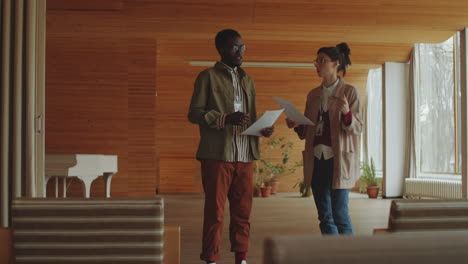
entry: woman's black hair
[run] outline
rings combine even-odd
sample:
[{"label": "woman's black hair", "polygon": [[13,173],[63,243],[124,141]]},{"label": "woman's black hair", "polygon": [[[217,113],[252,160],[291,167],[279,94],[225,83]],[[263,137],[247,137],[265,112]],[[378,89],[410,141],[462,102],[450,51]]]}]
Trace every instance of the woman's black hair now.
[{"label": "woman's black hair", "polygon": [[346,69],[350,64],[351,66],[351,61],[349,56],[350,54],[350,49],[347,43],[341,43],[337,45],[335,46],[337,47],[323,47],[318,50],[317,54],[322,53],[323,53],[329,56],[332,61],[337,61],[338,59],[339,65],[337,70],[338,72],[342,71],[344,77],[346,74]]}]

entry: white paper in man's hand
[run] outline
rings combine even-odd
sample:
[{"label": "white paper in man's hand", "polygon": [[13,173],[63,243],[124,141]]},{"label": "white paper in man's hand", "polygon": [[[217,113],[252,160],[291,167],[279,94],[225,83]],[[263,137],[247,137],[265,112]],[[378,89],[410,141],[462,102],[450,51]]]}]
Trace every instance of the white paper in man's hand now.
[{"label": "white paper in man's hand", "polygon": [[254,123],[244,131],[240,134],[243,135],[262,136],[260,132],[263,128],[269,127],[273,126],[273,125],[278,118],[280,116],[284,109],[280,109],[282,110],[267,111]]},{"label": "white paper in man's hand", "polygon": [[284,111],[288,119],[292,120],[295,124],[300,125],[314,125],[314,123],[297,110],[295,106],[291,103],[285,100],[281,99],[277,97],[274,97],[274,98],[280,106],[280,107],[284,108]]}]

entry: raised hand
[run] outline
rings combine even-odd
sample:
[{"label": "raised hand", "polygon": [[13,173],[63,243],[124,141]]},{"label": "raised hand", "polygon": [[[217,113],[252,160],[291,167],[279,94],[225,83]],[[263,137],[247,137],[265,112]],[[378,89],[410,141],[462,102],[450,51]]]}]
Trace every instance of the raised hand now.
[{"label": "raised hand", "polygon": [[342,95],[344,96],[340,99],[341,105],[339,109],[340,112],[344,115],[348,114],[348,113],[350,110],[348,101],[345,95]]}]

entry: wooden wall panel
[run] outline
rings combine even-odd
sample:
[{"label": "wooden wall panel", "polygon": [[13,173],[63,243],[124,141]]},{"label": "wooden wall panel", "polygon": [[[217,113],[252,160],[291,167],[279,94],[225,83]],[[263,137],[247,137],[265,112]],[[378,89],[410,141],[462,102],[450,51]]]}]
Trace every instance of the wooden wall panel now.
[{"label": "wooden wall panel", "polygon": [[[98,145],[110,152],[122,151],[118,143],[126,137],[127,127],[121,120],[126,120],[127,112],[127,92],[126,41],[121,39],[85,39],[73,40],[66,38],[48,38],[47,55],[46,91],[47,105],[47,148],[52,151],[65,146],[86,150],[93,145]],[[58,137],[68,138],[65,142],[57,142]],[[84,137],[91,141],[81,142]],[[104,54],[101,49],[107,49]]]},{"label": "wooden wall panel", "polygon": [[[425,1],[375,1],[371,0],[330,2],[322,0],[313,2],[307,1],[256,1],[254,6],[251,0],[233,4],[228,1],[125,1],[123,13],[115,12],[101,12],[97,10],[76,13],[65,10],[49,11],[68,15],[56,23],[48,24],[48,29],[55,33],[68,34],[76,34],[82,32],[89,32],[95,34],[112,31],[124,21],[129,24],[127,34],[141,37],[203,39],[211,39],[218,30],[228,27],[239,29],[248,39],[271,40],[345,41],[380,43],[442,42],[457,30],[463,29],[468,23],[468,19],[465,15],[468,10],[466,1],[462,0],[432,2],[429,4]],[[102,27],[104,21],[116,16],[120,19],[106,25],[110,28]],[[79,0],[68,0],[66,5],[81,5]]]},{"label": "wooden wall panel", "polygon": [[113,37],[120,36],[124,39],[128,39],[127,32],[128,22],[123,12],[110,12],[98,10],[85,11],[67,10],[51,10],[47,9],[47,37],[53,37],[86,38],[94,37],[97,38],[101,38],[106,36]]},{"label": "wooden wall panel", "polygon": [[158,40],[157,81],[157,139],[158,149],[160,153],[160,184],[159,186],[162,193],[178,192],[187,193],[200,192],[201,188],[201,183],[199,170],[199,162],[195,160],[195,154],[198,143],[198,127],[190,123],[187,118],[188,109],[191,96],[193,89],[193,83],[198,73],[199,69],[190,66],[185,55],[188,51],[189,47],[191,51],[199,49],[199,45],[192,46],[190,42],[177,40]]},{"label": "wooden wall panel", "polygon": [[[331,42],[319,41],[315,42],[307,41],[298,41],[284,40],[268,42],[250,39],[243,36],[243,41],[247,48],[245,55],[245,62],[251,61],[296,62],[311,63],[316,57],[316,52],[322,47],[334,46],[347,40]],[[352,61],[354,65],[378,64],[382,64],[387,61],[402,62],[408,62],[411,49],[414,44],[398,43],[392,43],[378,44],[351,42],[347,42],[351,49]],[[173,43],[178,50],[178,57],[185,57],[186,60],[217,60],[219,56],[215,48],[214,40],[204,41],[192,40],[192,45],[196,45],[191,48],[184,42]],[[196,48],[197,52],[192,51]]]},{"label": "wooden wall panel", "polygon": [[468,2],[463,0],[447,1],[411,1],[398,0],[394,1],[382,1],[378,14],[378,25],[407,25],[407,28],[419,28],[431,25],[434,30],[442,29],[462,30],[468,23],[468,18],[466,15],[468,11]]},{"label": "wooden wall panel", "polygon": [[289,62],[311,62],[317,57],[316,52],[322,47],[334,46],[339,43],[343,42],[347,42],[351,49],[352,62],[357,65],[362,64],[381,64],[387,61],[395,61],[408,62],[412,44],[376,44],[351,42],[346,40],[331,42],[325,42],[283,41],[276,41],[273,43],[266,43],[263,41],[245,39],[248,50],[246,52],[247,61],[266,61]]},{"label": "wooden wall panel", "polygon": [[47,6],[48,10],[94,10],[122,10],[124,6],[123,0],[101,0],[97,1],[93,0],[68,1],[60,0],[47,0]]},{"label": "wooden wall panel", "polygon": [[236,17],[236,20],[245,23],[251,23],[254,16],[254,0],[248,0],[243,3],[228,1],[216,1],[195,3],[190,1],[127,1],[127,9],[128,15],[143,19],[151,18],[154,20],[169,22],[176,21],[195,21],[198,23],[202,22],[219,23],[229,23],[232,19],[234,13]]},{"label": "wooden wall panel", "polygon": [[[130,39],[110,34],[99,37],[93,35],[77,38],[68,36],[62,37],[52,34],[47,38],[47,71],[46,82],[47,87],[46,102],[47,109],[46,128],[46,153],[70,153],[111,154],[119,156],[119,173],[114,176],[112,182],[112,196],[153,196],[155,192],[157,171],[157,162],[155,140],[155,95],[156,43],[154,39]],[[81,185],[79,181],[71,181],[69,196],[81,196]],[[92,196],[103,196],[102,180],[93,182]]]},{"label": "wooden wall panel", "polygon": [[156,115],[155,111],[156,79],[156,41],[153,39],[129,39],[129,46],[128,53],[129,57],[128,72],[128,97],[129,119],[128,157],[130,165],[128,175],[128,196],[146,197],[155,195],[158,160],[156,156],[155,131],[155,119]]},{"label": "wooden wall panel", "polygon": [[[55,154],[77,153],[84,154],[106,154],[119,156],[119,173],[114,176],[113,194],[127,195],[127,188],[118,184],[120,177],[126,177],[125,168],[125,161],[128,156],[127,141],[128,136],[127,75],[127,39],[115,38],[97,38],[77,39],[54,37],[47,37],[46,106],[46,153]],[[81,188],[70,186],[71,190]],[[69,195],[75,195],[72,190]]]},{"label": "wooden wall panel", "polygon": [[468,23],[468,19],[465,14],[468,12],[468,4],[465,0],[445,1],[407,1],[401,0],[397,1],[389,0],[364,0],[348,1],[344,0],[329,2],[331,1],[321,0],[311,2],[306,0],[296,1],[285,1],[277,0],[273,1],[265,0],[258,0],[255,6],[255,23],[279,24],[324,25],[339,26],[343,25],[352,26],[364,26],[375,25],[376,27],[383,26],[403,27],[412,28],[423,28],[430,25],[435,29],[449,28],[452,30],[460,30]]},{"label": "wooden wall panel", "polygon": [[160,193],[198,193],[203,192],[201,180],[200,168],[200,164],[194,159],[193,155],[189,157],[161,155],[160,162]]},{"label": "wooden wall panel", "polygon": [[257,1],[255,7],[255,23],[280,24],[300,24],[323,25],[331,25],[335,26],[340,25],[363,26],[365,25],[376,24],[378,11],[379,1],[358,0],[350,1],[343,0],[341,1],[320,1],[296,3],[292,2],[281,2]]}]

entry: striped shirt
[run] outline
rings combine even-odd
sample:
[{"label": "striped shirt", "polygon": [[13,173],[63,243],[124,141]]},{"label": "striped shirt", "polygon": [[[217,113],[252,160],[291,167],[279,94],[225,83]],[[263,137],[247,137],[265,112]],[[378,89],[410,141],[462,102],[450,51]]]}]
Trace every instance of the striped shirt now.
[{"label": "striped shirt", "polygon": [[[240,126],[233,126],[233,160],[228,160],[228,162],[252,162],[254,159],[252,154],[250,148],[249,136],[241,135],[242,132],[248,128],[252,124],[248,123]],[[242,112],[247,113],[248,111],[246,102],[246,96],[243,88],[242,89],[237,68],[238,67],[232,68],[227,65],[223,63],[223,64],[227,70],[231,75],[234,89],[234,100],[238,97],[238,100],[242,106]],[[222,114],[215,123],[215,126],[219,129],[224,128],[225,124],[225,119],[227,114]],[[234,104],[235,102],[231,102]]]}]

